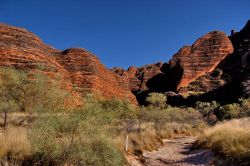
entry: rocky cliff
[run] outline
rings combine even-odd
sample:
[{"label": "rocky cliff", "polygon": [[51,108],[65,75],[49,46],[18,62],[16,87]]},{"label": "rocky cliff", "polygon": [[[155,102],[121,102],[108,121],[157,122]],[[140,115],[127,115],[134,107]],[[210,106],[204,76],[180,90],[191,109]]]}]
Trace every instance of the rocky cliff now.
[{"label": "rocky cliff", "polygon": [[119,81],[120,86],[124,86],[128,89],[133,92],[136,91],[144,91],[150,89],[150,87],[148,84],[149,80],[153,77],[157,75],[162,73],[161,69],[163,65],[163,63],[162,62],[158,62],[158,63],[147,65],[137,68],[133,66],[129,67],[127,71],[123,69],[117,67],[110,70],[112,71],[118,75],[117,78]]},{"label": "rocky cliff", "polygon": [[118,82],[114,73],[106,68],[99,60],[96,56],[86,50],[82,49],[67,49],[69,50],[62,51],[60,55],[54,56],[54,59],[69,73],[68,77],[69,79],[75,87],[76,90],[83,95],[87,93],[96,91],[101,93],[104,97],[108,98],[115,97],[122,99],[129,99],[132,103],[136,104],[137,102],[135,96],[128,90],[124,87],[120,86]]},{"label": "rocky cliff", "polygon": [[148,93],[153,92],[160,92],[172,97],[185,100],[184,105],[190,101],[201,100],[213,100],[232,99],[227,96],[234,96],[232,100],[242,96],[250,97],[250,61],[250,20],[240,32],[234,32],[229,38],[225,33],[218,31],[213,31],[206,34],[198,39],[190,46],[183,46],[167,63],[161,62],[140,67],[130,67],[126,70],[119,68],[108,69],[99,61],[97,57],[85,49],[75,48],[69,49],[62,51],[55,49],[45,44],[34,34],[24,29],[10,26],[4,24],[0,24],[0,66],[9,66],[24,70],[33,70],[45,73],[53,78],[54,75],[58,74],[62,75],[64,86],[69,89],[82,96],[89,92],[97,91],[107,98],[115,97],[123,99],[128,99],[135,104],[139,103],[143,104]]},{"label": "rocky cliff", "polygon": [[[210,101],[215,100],[223,102],[231,102],[237,100],[240,96],[250,97],[250,73],[249,69],[250,49],[250,20],[244,27],[240,32],[234,32],[229,38],[225,33],[218,31],[213,31],[206,34],[194,42],[194,44],[190,46],[185,46],[178,51],[170,60],[168,63],[159,63],[137,68],[135,67],[130,67],[127,71],[120,69],[113,69],[114,72],[119,75],[119,79],[124,78],[121,82],[127,86],[127,88],[133,91],[140,103],[144,102],[146,97],[149,93],[154,91],[164,93],[170,97],[170,102],[172,97],[179,99],[185,104],[193,103],[198,100]],[[131,69],[133,69],[132,75],[128,74]]]},{"label": "rocky cliff", "polygon": [[109,70],[91,53],[83,49],[70,49],[63,51],[57,50],[43,43],[40,38],[25,29],[14,27],[4,24],[0,24],[0,66],[7,66],[25,70],[34,70],[45,73],[53,78],[53,75],[58,74],[62,75],[63,80],[68,89],[74,89],[79,95],[83,95],[89,92],[97,91],[107,98],[115,97],[127,99],[136,104],[137,102],[135,96],[129,91],[119,86],[114,73]]},{"label": "rocky cliff", "polygon": [[192,46],[188,46],[184,47],[177,52],[170,61],[170,69],[178,65],[182,68],[183,73],[182,74],[179,82],[177,86],[177,90],[182,87],[186,87],[189,83],[195,80],[199,77],[207,73],[212,72],[221,61],[233,52],[233,47],[231,42],[225,33],[217,31],[213,31],[203,36],[197,40],[195,42]]},{"label": "rocky cliff", "polygon": [[231,37],[230,35],[229,38],[233,45],[234,51],[223,59],[220,62],[213,71],[204,74],[193,81],[186,87],[180,88],[179,92],[182,94],[186,94],[191,92],[192,97],[189,97],[189,101],[202,100],[207,101],[216,100],[221,102],[228,103],[237,101],[241,97],[250,97],[250,36],[250,22],[249,20],[241,31],[237,32],[232,31]]},{"label": "rocky cliff", "polygon": [[[225,80],[221,79],[222,75],[221,71],[219,70],[214,71],[219,64],[227,57],[232,54],[234,49],[232,44],[230,40],[226,34],[222,32],[218,31],[213,31],[206,34],[194,42],[193,46],[185,46],[178,51],[170,60],[168,63],[164,63],[160,62],[155,64],[147,65],[139,68],[131,67],[126,71],[122,69],[116,68],[112,70],[119,76],[120,81],[119,82],[125,84],[127,88],[134,92],[140,102],[144,100],[148,93],[154,91],[164,93],[169,93],[169,91],[178,92],[183,95],[187,95],[198,94],[210,91],[218,88],[226,84]],[[133,69],[132,75],[130,70]],[[186,94],[190,92],[193,93]]]}]

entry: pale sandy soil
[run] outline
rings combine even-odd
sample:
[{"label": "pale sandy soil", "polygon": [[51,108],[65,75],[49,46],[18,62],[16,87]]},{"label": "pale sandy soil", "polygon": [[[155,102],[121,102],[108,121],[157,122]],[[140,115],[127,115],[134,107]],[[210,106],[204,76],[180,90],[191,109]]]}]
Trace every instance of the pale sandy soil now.
[{"label": "pale sandy soil", "polygon": [[164,140],[164,146],[159,149],[158,151],[148,152],[144,152],[143,157],[143,163],[142,163],[134,157],[132,156],[128,156],[128,161],[131,166],[208,166],[212,165],[213,155],[209,150],[190,150],[190,148],[195,139],[191,137],[181,137],[183,138],[179,138],[168,140]]}]

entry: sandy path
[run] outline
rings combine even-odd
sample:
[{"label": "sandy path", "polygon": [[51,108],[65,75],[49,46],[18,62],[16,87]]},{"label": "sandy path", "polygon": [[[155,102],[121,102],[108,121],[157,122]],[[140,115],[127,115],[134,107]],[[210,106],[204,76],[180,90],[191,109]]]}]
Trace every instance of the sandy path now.
[{"label": "sandy path", "polygon": [[195,139],[190,137],[184,137],[175,139],[168,140],[164,140],[164,146],[157,151],[149,152],[144,152],[143,157],[144,155],[144,162],[143,164],[135,161],[136,160],[129,160],[132,162],[129,162],[131,166],[209,166],[211,165],[213,156],[211,152],[207,150],[190,150],[190,146],[191,146]]}]

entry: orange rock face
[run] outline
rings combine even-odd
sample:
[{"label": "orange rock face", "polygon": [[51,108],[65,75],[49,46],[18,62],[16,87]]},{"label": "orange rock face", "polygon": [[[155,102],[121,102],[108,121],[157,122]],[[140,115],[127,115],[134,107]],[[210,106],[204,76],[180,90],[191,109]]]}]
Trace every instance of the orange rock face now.
[{"label": "orange rock face", "polygon": [[123,69],[119,68],[114,68],[111,70],[115,73],[120,86],[122,86],[131,91],[142,91],[149,90],[150,88],[148,84],[148,81],[152,78],[158,74],[162,73],[161,68],[163,65],[163,63],[162,62],[158,62],[158,63],[147,65],[138,68],[134,67],[133,66],[129,67],[127,71]]},{"label": "orange rock face", "polygon": [[159,92],[176,91],[182,88],[181,91],[186,91],[181,87],[185,87],[203,75],[202,79],[197,80],[198,84],[200,84],[200,87],[206,87],[207,91],[211,90],[217,87],[218,84],[222,85],[225,82],[221,82],[220,78],[205,75],[213,71],[221,61],[233,52],[233,47],[231,42],[224,32],[214,31],[203,36],[197,40],[195,42],[192,46],[185,46],[178,51],[171,59],[168,64],[159,62],[159,63],[144,66],[139,68],[131,67],[126,71],[117,67],[112,70],[117,74],[118,81],[122,87],[123,86],[132,91],[157,91]]},{"label": "orange rock face", "polygon": [[181,77],[177,86],[177,90],[178,88],[187,86],[188,84],[196,79],[201,76],[209,72],[212,72],[221,61],[226,57],[233,52],[233,47],[231,42],[224,32],[214,31],[203,36],[197,40],[196,41],[192,46],[186,46],[179,50],[173,57],[170,61],[169,64],[170,64],[170,68],[172,68],[178,65],[182,68],[183,73],[181,73]]},{"label": "orange rock face", "polygon": [[[181,93],[185,93],[189,91],[198,92],[208,92],[228,84],[228,82],[224,75],[231,75],[234,80],[242,80],[241,82],[245,88],[246,93],[249,97],[249,33],[250,22],[241,32],[232,35],[230,40],[225,33],[217,31],[209,32],[194,42],[193,46],[185,46],[176,53],[168,63],[161,62],[141,67],[131,67],[127,70],[119,68],[107,69],[98,59],[95,55],[86,50],[78,48],[68,49],[63,51],[57,50],[45,44],[34,34],[24,29],[10,26],[4,24],[0,24],[0,66],[11,66],[19,69],[28,70],[35,70],[44,73],[52,77],[57,74],[62,75],[62,79],[65,87],[80,96],[84,95],[89,92],[97,91],[107,98],[115,97],[122,99],[128,99],[133,103],[137,104],[136,98],[141,101],[145,100],[145,96],[150,92],[155,91],[164,93],[170,91],[178,91]],[[244,75],[241,74],[244,69]],[[238,87],[237,83],[234,87]],[[235,46],[232,45],[231,40]]]},{"label": "orange rock face", "polygon": [[19,69],[34,70],[38,70],[52,76],[56,74],[62,75],[66,86],[70,89],[74,89],[78,94],[85,94],[88,92],[96,91],[100,92],[103,96],[108,98],[115,97],[123,99],[127,99],[136,104],[137,102],[135,96],[127,89],[119,86],[119,84],[114,73],[106,68],[93,54],[83,49],[70,49],[63,51],[57,50],[45,44],[34,34],[24,29],[10,26],[4,24],[0,24],[0,66],[11,66]]},{"label": "orange rock face", "polygon": [[135,96],[128,90],[124,87],[119,86],[119,84],[114,73],[106,68],[103,64],[101,64],[97,57],[87,51],[83,49],[69,49],[62,52],[61,54],[54,57],[60,65],[62,65],[64,69],[68,71],[69,75],[67,76],[76,88],[76,90],[82,94],[87,94],[85,93],[97,91],[101,93],[105,98],[116,97],[122,99],[129,99],[133,103],[137,103]]}]

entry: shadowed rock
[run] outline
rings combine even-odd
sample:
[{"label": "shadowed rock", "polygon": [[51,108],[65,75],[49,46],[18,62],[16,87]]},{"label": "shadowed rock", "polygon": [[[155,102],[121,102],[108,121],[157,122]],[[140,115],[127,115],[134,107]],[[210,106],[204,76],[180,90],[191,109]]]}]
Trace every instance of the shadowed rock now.
[{"label": "shadowed rock", "polygon": [[192,46],[186,46],[179,50],[173,57],[170,61],[170,68],[172,68],[179,64],[182,69],[183,69],[183,73],[176,88],[177,90],[188,85],[190,83],[195,80],[199,77],[209,72],[212,72],[219,63],[225,58],[233,52],[233,48],[232,44],[229,39],[224,32],[214,31],[208,33],[197,40],[195,42]]}]

